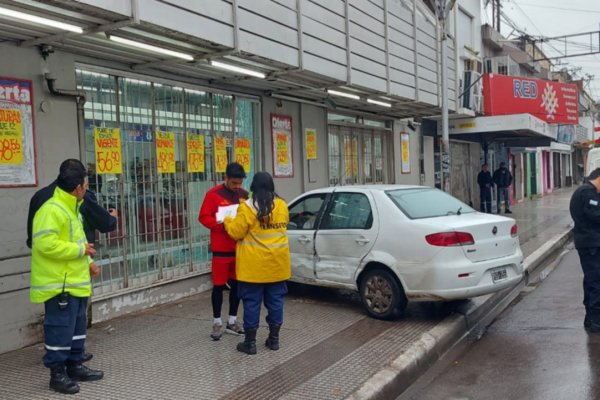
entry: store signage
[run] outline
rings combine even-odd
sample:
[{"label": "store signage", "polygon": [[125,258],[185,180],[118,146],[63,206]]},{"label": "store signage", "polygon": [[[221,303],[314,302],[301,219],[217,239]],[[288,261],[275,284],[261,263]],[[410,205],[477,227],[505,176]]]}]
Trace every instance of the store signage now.
[{"label": "store signage", "polygon": [[406,174],[410,173],[411,169],[410,168],[410,138],[409,133],[403,132],[400,134],[401,138],[401,173]]},{"label": "store signage", "polygon": [[244,138],[236,138],[235,141],[234,151],[235,157],[235,161],[244,167],[244,171],[248,173],[251,169],[251,140]]},{"label": "store signage", "polygon": [[205,152],[204,135],[196,134],[188,132],[186,139],[187,139],[187,162],[188,172],[192,173],[205,172]]},{"label": "store signage", "polygon": [[483,79],[484,111],[486,116],[504,115],[528,113],[550,124],[578,124],[578,90],[576,85],[535,79],[494,74],[484,74]]},{"label": "store signage", "polygon": [[226,167],[228,163],[227,152],[226,148],[227,146],[227,141],[226,137],[222,136],[214,136],[214,150],[215,168],[215,172],[219,173],[223,173],[226,171]]},{"label": "store signage", "polygon": [[33,109],[33,93],[31,81],[0,77],[0,187],[33,186],[37,184],[35,160],[34,120]]},{"label": "store signage", "polygon": [[273,173],[274,177],[293,177],[294,173],[292,154],[293,145],[292,132],[292,119],[290,116],[271,114],[272,145],[273,153]]},{"label": "store signage", "polygon": [[305,131],[306,156],[306,160],[313,160],[317,159],[317,136],[316,129],[306,128]]},{"label": "store signage", "polygon": [[155,136],[156,144],[157,169],[158,173],[176,173],[175,158],[175,145],[174,132],[170,131],[166,132],[161,131],[157,131]]},{"label": "store signage", "polygon": [[122,174],[122,158],[120,132],[119,128],[102,128],[96,127],[94,130],[94,139],[96,162],[96,174]]}]

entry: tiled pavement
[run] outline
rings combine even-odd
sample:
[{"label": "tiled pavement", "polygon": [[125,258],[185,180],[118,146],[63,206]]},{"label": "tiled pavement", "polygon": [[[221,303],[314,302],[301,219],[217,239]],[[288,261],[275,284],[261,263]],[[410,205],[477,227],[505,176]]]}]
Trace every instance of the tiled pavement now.
[{"label": "tiled pavement", "polygon": [[[263,346],[268,330],[262,326],[258,334],[258,355],[250,356],[237,352],[234,347],[241,337],[226,335],[218,342],[211,341],[209,335],[211,328],[210,293],[203,293],[169,304],[95,325],[88,333],[87,347],[95,356],[88,366],[105,370],[105,380],[81,384],[81,392],[72,398],[104,399],[343,399],[381,368],[389,363],[451,312],[451,306],[427,303],[410,305],[406,317],[393,323],[366,318],[357,295],[347,292],[293,285],[286,300],[285,321],[281,334],[282,346],[276,353]],[[48,372],[41,364],[43,346],[38,345],[0,355],[0,399],[48,399],[65,397],[48,390]],[[548,196],[513,206],[513,216],[518,222],[523,252],[526,256],[569,226],[568,203],[572,190],[564,190]]]}]

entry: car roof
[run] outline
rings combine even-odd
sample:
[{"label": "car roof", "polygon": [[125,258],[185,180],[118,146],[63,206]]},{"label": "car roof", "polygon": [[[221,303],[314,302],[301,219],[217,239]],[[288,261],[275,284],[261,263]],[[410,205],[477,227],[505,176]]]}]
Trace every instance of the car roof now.
[{"label": "car roof", "polygon": [[410,185],[386,184],[377,184],[373,185],[350,185],[338,186],[326,187],[312,190],[303,194],[318,193],[329,193],[337,191],[341,191],[349,189],[355,189],[375,191],[384,191],[404,189],[412,189],[417,188],[430,189],[432,188],[428,186]]}]

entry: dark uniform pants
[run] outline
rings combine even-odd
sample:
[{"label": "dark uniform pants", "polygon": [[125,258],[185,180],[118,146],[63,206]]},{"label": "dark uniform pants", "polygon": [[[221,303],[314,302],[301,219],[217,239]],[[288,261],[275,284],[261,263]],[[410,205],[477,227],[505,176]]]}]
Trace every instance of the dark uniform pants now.
[{"label": "dark uniform pants", "polygon": [[243,303],[244,315],[244,329],[254,328],[258,328],[260,320],[261,303],[263,302],[268,311],[266,319],[268,324],[274,324],[281,325],[283,322],[284,296],[287,292],[287,286],[285,281],[272,283],[250,283],[238,281],[238,294]]},{"label": "dark uniform pants", "polygon": [[592,325],[600,327],[600,248],[580,248],[577,249],[584,275],[583,283],[584,295],[584,300],[583,302],[586,309],[586,315]]},{"label": "dark uniform pants", "polygon": [[80,363],[83,358],[86,334],[86,310],[88,298],[82,298],[69,296],[68,306],[61,310],[58,304],[59,296],[50,299],[45,302],[44,335],[46,353],[43,358],[43,362],[46,367],[50,368],[67,364],[73,364]]},{"label": "dark uniform pants", "polygon": [[491,194],[491,188],[487,187],[480,187],[480,211],[483,212],[488,213],[492,213]]}]

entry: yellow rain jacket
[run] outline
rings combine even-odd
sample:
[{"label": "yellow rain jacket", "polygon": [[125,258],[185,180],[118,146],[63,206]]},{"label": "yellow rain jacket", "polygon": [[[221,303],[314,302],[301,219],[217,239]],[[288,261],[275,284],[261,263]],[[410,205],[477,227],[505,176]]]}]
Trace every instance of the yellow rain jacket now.
[{"label": "yellow rain jacket", "polygon": [[59,294],[64,290],[75,297],[89,297],[91,293],[91,282],[89,266],[92,261],[90,257],[84,254],[87,241],[80,217],[79,208],[81,202],[74,196],[57,187],[52,198],[45,202],[34,216],[32,235],[31,280],[30,299],[32,303],[42,303]]},{"label": "yellow rain jacket", "polygon": [[238,241],[236,247],[236,273],[238,281],[253,283],[270,283],[288,280],[291,275],[291,269],[289,245],[286,231],[289,220],[288,208],[284,200],[276,198],[269,223],[261,223],[257,218],[257,212],[250,199],[240,204],[235,219],[226,218],[224,223],[227,233],[234,239]]}]

